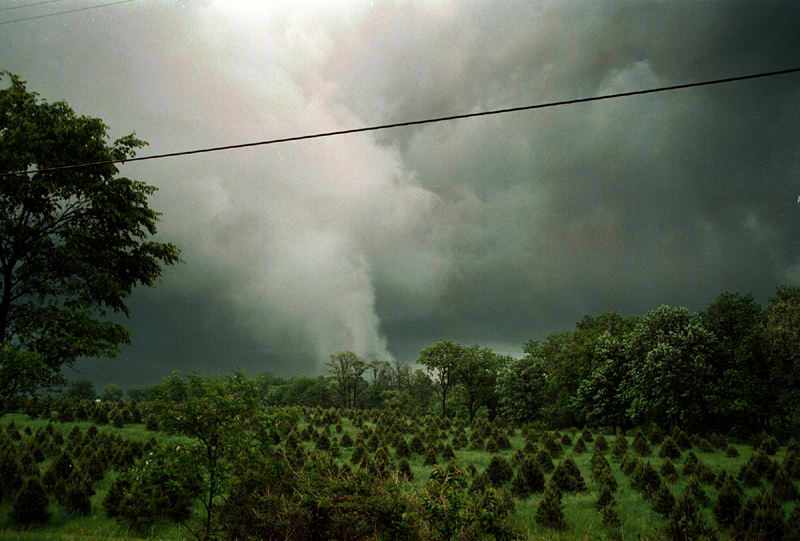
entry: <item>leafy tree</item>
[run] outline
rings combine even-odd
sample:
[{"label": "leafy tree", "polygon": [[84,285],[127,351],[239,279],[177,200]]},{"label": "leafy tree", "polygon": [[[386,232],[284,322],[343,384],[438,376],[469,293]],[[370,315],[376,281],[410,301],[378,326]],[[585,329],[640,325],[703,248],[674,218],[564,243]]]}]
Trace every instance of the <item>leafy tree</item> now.
[{"label": "leafy tree", "polygon": [[216,506],[228,483],[233,465],[243,450],[252,447],[250,436],[257,422],[255,415],[259,405],[258,387],[240,373],[224,378],[204,378],[196,374],[183,377],[176,373],[154,390],[149,406],[158,417],[160,427],[167,432],[187,435],[196,439],[199,443],[188,448],[194,463],[194,471],[200,468],[203,473],[202,496],[201,500],[206,512],[201,537],[207,539],[212,535],[215,519]]},{"label": "leafy tree", "polygon": [[496,390],[499,397],[500,409],[502,416],[516,423],[532,422],[540,419],[541,411],[546,399],[545,393],[547,386],[547,379],[543,364],[540,358],[527,355],[523,358],[510,361],[499,375]]},{"label": "leafy tree", "polygon": [[646,314],[637,324],[629,336],[628,347],[628,357],[630,361],[630,376],[624,392],[629,402],[628,415],[634,424],[643,424],[653,422],[676,424],[693,430],[702,430],[708,420],[708,404],[706,392],[712,382],[711,359],[714,337],[703,325],[699,316],[682,307],[663,306]]},{"label": "leafy tree", "polygon": [[100,393],[99,396],[100,399],[105,402],[116,402],[122,399],[124,393],[123,389],[119,386],[115,384],[107,384]]},{"label": "leafy tree", "polygon": [[362,377],[369,367],[368,363],[354,353],[349,351],[344,351],[330,355],[330,359],[326,364],[329,369],[331,378],[334,384],[334,387],[340,399],[343,408],[356,408],[357,400],[360,391],[364,384]]},{"label": "leafy tree", "polygon": [[151,185],[117,176],[118,170],[112,163],[77,169],[42,170],[77,163],[102,162],[131,158],[144,143],[132,134],[108,143],[108,128],[100,119],[77,115],[65,102],[41,102],[19,77],[5,72],[10,84],[0,91],[0,172],[21,172],[5,176],[0,184],[0,368],[0,411],[8,408],[12,399],[59,383],[62,364],[70,365],[79,357],[114,356],[121,344],[130,341],[130,334],[121,324],[105,319],[107,312],[128,314],[126,299],[136,285],[153,285],[165,266],[179,261],[179,251],[173,244],[151,241],[159,214],[148,207],[148,197],[156,190]]},{"label": "leafy tree", "polygon": [[608,333],[615,337],[624,335],[631,327],[634,319],[624,318],[615,312],[585,317],[571,330],[557,332],[548,336],[544,342],[529,341],[522,348],[528,356],[541,358],[547,377],[547,400],[544,409],[544,418],[550,425],[578,426],[584,422],[581,410],[573,407],[573,401],[581,383],[590,376],[598,363],[594,359],[594,354],[598,341],[604,334]]},{"label": "leafy tree", "polygon": [[624,426],[629,425],[626,412],[627,404],[625,398],[620,391],[628,374],[629,364],[622,339],[616,337],[609,332],[606,332],[598,338],[593,355],[596,365],[591,375],[582,381],[576,392],[573,402],[574,406],[581,411],[587,422],[596,426],[606,425],[615,426]]},{"label": "leafy tree", "polygon": [[763,397],[771,394],[766,387],[763,354],[760,335],[764,320],[763,311],[751,295],[726,292],[719,295],[701,315],[704,326],[715,335],[716,341],[711,359],[712,381],[707,391],[711,412],[715,417],[714,424],[727,429],[734,423],[745,433],[755,429],[767,427],[767,411]]},{"label": "leafy tree", "polygon": [[95,400],[97,396],[94,384],[90,379],[83,378],[73,380],[69,381],[64,391],[64,396],[72,399],[89,400]]},{"label": "leafy tree", "polygon": [[491,349],[473,345],[463,349],[461,357],[455,368],[454,375],[464,404],[467,410],[468,419],[471,423],[478,409],[485,405],[494,408],[497,402],[496,392],[495,388],[501,360]]},{"label": "leafy tree", "polygon": [[441,402],[441,417],[447,417],[447,400],[449,392],[456,381],[456,374],[458,367],[464,356],[464,347],[449,340],[445,340],[424,348],[420,353],[416,362],[425,366],[432,373]]},{"label": "leafy tree", "polygon": [[796,416],[800,410],[800,331],[800,287],[779,286],[775,296],[771,298],[762,335],[763,342],[766,353],[766,385],[769,391],[765,405],[770,415],[776,417],[784,432],[789,431],[788,422],[791,416]]}]

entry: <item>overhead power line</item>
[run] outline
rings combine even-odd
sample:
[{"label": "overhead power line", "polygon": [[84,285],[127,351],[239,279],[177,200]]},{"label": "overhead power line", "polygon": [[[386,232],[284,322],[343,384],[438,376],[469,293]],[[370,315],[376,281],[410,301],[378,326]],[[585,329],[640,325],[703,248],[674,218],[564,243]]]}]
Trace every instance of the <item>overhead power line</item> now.
[{"label": "overhead power line", "polygon": [[[135,1],[133,0],[117,0],[117,1],[91,6],[47,13],[33,16],[29,16],[11,20],[0,21],[0,25],[3,25],[44,18],[67,14],[80,12],[102,8],[127,3]],[[35,5],[43,4],[49,2],[39,2],[39,4],[32,4]],[[20,8],[24,6],[16,6]]]},{"label": "overhead power line", "polygon": [[24,8],[28,8],[46,4],[56,3],[64,0],[42,0],[37,2],[29,2],[24,4],[13,6],[0,8],[0,12],[7,11]]},{"label": "overhead power line", "polygon": [[772,77],[800,72],[800,67],[788,69],[710,80],[624,92],[550,102],[538,104],[439,117],[317,133],[213,147],[135,157],[123,160],[111,160],[76,164],[21,171],[0,173],[0,178],[13,175],[42,173],[140,161],[150,160],[246,148],[359,133],[445,122],[450,121],[548,108],[649,94],[763,78]]}]

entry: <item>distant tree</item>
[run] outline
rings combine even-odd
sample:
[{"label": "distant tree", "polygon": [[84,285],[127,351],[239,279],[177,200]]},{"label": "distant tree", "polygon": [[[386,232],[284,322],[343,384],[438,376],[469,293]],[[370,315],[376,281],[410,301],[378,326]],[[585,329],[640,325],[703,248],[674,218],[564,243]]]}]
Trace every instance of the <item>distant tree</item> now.
[{"label": "distant tree", "polygon": [[649,312],[637,324],[629,336],[627,347],[630,369],[624,392],[629,405],[628,414],[633,424],[647,424],[651,422],[680,426],[693,431],[703,431],[709,419],[709,411],[707,391],[712,383],[711,357],[714,341],[714,335],[705,328],[699,315],[689,312],[687,308],[663,306]]},{"label": "distant tree", "polygon": [[499,398],[501,416],[518,423],[532,422],[540,419],[541,411],[546,400],[547,378],[541,358],[526,356],[520,359],[514,359],[508,363],[498,377],[496,391]]},{"label": "distant tree", "polygon": [[122,325],[106,318],[109,312],[128,315],[127,299],[136,285],[153,285],[161,274],[162,266],[179,262],[179,251],[173,244],[151,241],[160,214],[148,207],[148,198],[156,189],[144,183],[117,176],[118,168],[113,163],[83,168],[41,172],[45,169],[78,163],[104,162],[131,158],[144,143],[132,134],[109,143],[109,128],[100,119],[77,115],[65,102],[46,103],[27,90],[25,82],[13,74],[0,73],[10,84],[0,91],[0,172],[20,172],[3,178],[0,184],[0,371],[0,414],[17,397],[61,384],[61,366],[73,364],[80,357],[114,356],[131,335]]},{"label": "distant tree", "polygon": [[498,371],[500,364],[500,358],[490,349],[474,345],[469,347],[463,348],[462,353],[454,369],[454,377],[466,408],[469,421],[473,420],[478,409],[484,405],[491,406],[498,402],[495,396]]},{"label": "distant tree", "polygon": [[140,402],[146,400],[150,391],[150,387],[129,387],[127,393],[128,399],[134,402]]},{"label": "distant tree", "polygon": [[291,406],[323,407],[328,408],[336,405],[336,401],[328,378],[320,375],[315,377],[301,376],[291,378],[284,385],[272,387],[269,395],[272,404],[274,398],[274,405]]},{"label": "distant tree", "polygon": [[441,417],[447,417],[447,403],[448,395],[456,381],[456,373],[464,355],[464,347],[449,340],[445,340],[424,348],[420,353],[417,362],[427,368],[432,375],[441,401]]},{"label": "distant tree", "polygon": [[623,339],[616,337],[607,331],[598,339],[593,355],[596,367],[590,376],[581,382],[573,400],[574,406],[581,411],[587,423],[596,426],[625,426],[629,424],[627,414],[628,403],[621,392],[629,370],[629,364],[625,350]]},{"label": "distant tree", "polygon": [[716,339],[715,346],[710,360],[713,373],[712,384],[708,389],[709,404],[717,426],[727,429],[735,424],[740,432],[747,433],[755,430],[767,428],[767,406],[764,402],[764,397],[772,395],[768,388],[760,334],[764,324],[764,312],[751,295],[725,292],[719,295],[701,315],[703,323]]},{"label": "distant tree", "polygon": [[340,399],[343,408],[355,408],[357,404],[358,395],[364,384],[362,377],[369,367],[368,363],[354,353],[349,351],[345,351],[330,355],[330,359],[326,364],[329,369],[331,379],[333,382],[334,388]]},{"label": "distant tree", "polygon": [[436,387],[434,383],[426,372],[422,370],[414,370],[411,375],[409,381],[408,393],[412,399],[413,409],[415,413],[421,414],[426,413],[433,408],[433,403],[435,399]]},{"label": "distant tree", "polygon": [[771,415],[777,418],[782,431],[789,433],[788,420],[800,410],[800,287],[778,286],[775,296],[771,298],[766,317],[766,323],[763,329],[762,338],[766,354],[766,385],[769,391],[765,405]]},{"label": "distant tree", "polygon": [[64,392],[64,396],[75,399],[94,400],[97,396],[93,382],[91,380],[84,378],[80,378],[78,379],[69,381],[67,386]]},{"label": "distant tree", "polygon": [[124,393],[122,388],[115,384],[107,384],[100,393],[99,398],[105,402],[116,402],[122,399]]},{"label": "distant tree", "polygon": [[597,364],[593,358],[598,342],[603,335],[608,333],[615,337],[621,337],[629,331],[635,322],[635,318],[624,318],[615,311],[594,316],[586,315],[576,324],[574,329],[551,333],[543,342],[529,341],[522,347],[527,356],[540,358],[547,376],[547,399],[542,412],[545,421],[552,425],[579,426],[586,421],[581,415],[582,411],[573,407],[574,398],[582,382],[590,377]]}]

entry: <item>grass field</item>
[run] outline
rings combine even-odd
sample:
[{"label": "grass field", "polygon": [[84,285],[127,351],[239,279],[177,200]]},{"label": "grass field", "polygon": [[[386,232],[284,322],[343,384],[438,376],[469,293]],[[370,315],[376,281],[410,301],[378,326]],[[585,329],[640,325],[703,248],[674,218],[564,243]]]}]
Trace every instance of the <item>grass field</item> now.
[{"label": "grass field", "polygon": [[[395,424],[404,426],[392,434],[380,434],[374,419],[352,421],[349,417],[335,418],[341,424],[323,423],[317,418],[301,416],[294,433],[301,435],[301,446],[309,452],[320,445],[314,441],[324,434],[329,441],[335,439],[340,453],[337,459],[340,464],[349,463],[356,445],[370,446],[369,438],[375,437],[383,443],[393,463],[399,462],[396,443],[401,436],[408,442],[415,435],[440,444],[437,463],[443,466],[450,462],[441,458],[441,446],[453,445],[455,458],[451,461],[476,473],[469,476],[470,481],[487,469],[494,455],[511,462],[523,455],[527,443],[541,451],[545,435],[552,435],[559,445],[551,460],[557,466],[566,456],[573,456],[586,486],[586,491],[564,493],[562,501],[566,528],[555,530],[540,524],[535,519],[542,492],[516,499],[511,519],[524,539],[665,539],[665,517],[652,509],[651,501],[634,488],[631,477],[623,472],[623,460],[613,455],[614,435],[606,432],[607,449],[602,453],[618,486],[614,496],[619,510],[620,524],[615,526],[603,525],[603,516],[595,506],[600,490],[600,484],[593,479],[591,461],[598,431],[592,432],[593,442],[585,442],[585,451],[573,448],[582,435],[578,429],[556,432],[502,428],[483,423],[481,430],[498,439],[507,438],[509,447],[491,451],[453,444],[456,432],[462,431],[468,441],[473,437],[473,428],[459,422],[447,429],[425,430],[431,419],[418,419]],[[146,531],[140,531],[106,516],[102,503],[117,472],[111,466],[102,478],[93,483],[94,492],[88,517],[70,514],[51,498],[49,521],[25,527],[12,520],[13,495],[6,494],[0,505],[0,538],[26,540],[75,539],[194,539],[185,528],[167,521],[158,522]],[[723,471],[736,477],[756,450],[749,444],[728,442],[714,447],[693,437],[695,444],[671,460],[678,472],[672,482],[664,481],[677,499],[689,482],[691,475],[682,473],[683,464],[690,452],[711,471],[700,485],[708,497],[699,510],[710,530],[719,538],[729,538],[732,531],[719,528],[711,511],[720,490],[715,481]],[[136,423],[119,428],[107,425],[97,427],[101,432],[144,443],[152,439],[172,445],[189,444],[190,440],[148,430]],[[6,433],[10,424],[15,425],[21,439],[11,439],[18,448],[49,424],[47,419],[32,419],[20,413],[2,417],[0,424]],[[410,489],[424,490],[434,465],[424,465],[424,455],[412,452],[407,460],[414,477]],[[659,456],[659,445],[651,445],[644,455],[635,454],[633,434],[624,435],[628,455],[650,463],[658,473],[666,460]],[[58,431],[65,440],[76,425],[85,434],[93,424],[85,422],[52,423],[50,430]],[[766,474],[743,488],[743,500],[771,486]],[[769,458],[774,467],[782,463],[788,470],[787,445],[776,448]],[[39,473],[46,472],[55,457],[51,452],[38,466]],[[781,509],[788,515],[796,505],[796,498],[780,502]],[[345,433],[356,442],[352,445],[339,445]],[[796,488],[796,466],[791,483]],[[508,490],[511,484],[507,482],[498,488]],[[199,513],[203,510],[198,503],[195,510]],[[279,445],[287,445],[285,437]]]}]

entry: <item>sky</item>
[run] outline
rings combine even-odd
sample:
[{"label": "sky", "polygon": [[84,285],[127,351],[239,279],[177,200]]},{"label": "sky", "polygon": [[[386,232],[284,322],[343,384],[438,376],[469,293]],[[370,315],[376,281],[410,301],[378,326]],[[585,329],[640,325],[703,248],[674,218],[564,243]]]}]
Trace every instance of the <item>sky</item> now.
[{"label": "sky", "polygon": [[[330,354],[349,349],[364,357],[413,363],[422,347],[444,339],[490,347],[503,354],[521,355],[523,343],[575,325],[585,315],[612,311],[638,316],[665,303],[703,311],[722,291],[752,293],[763,305],[779,284],[800,284],[800,73],[771,78],[419,126],[126,164],[120,173],[158,187],[150,205],[162,213],[157,238],[178,244],[185,263],[167,268],[156,288],[138,288],[130,298],[132,342],[114,359],[81,359],[66,377],[89,377],[98,386],[152,384],[174,371],[225,374],[239,368],[250,374],[265,372],[284,377],[322,374]],[[140,156],[579,98],[800,67],[800,2],[568,1],[159,1],[138,0],[100,7],[104,2],[65,0],[18,8],[25,0],[0,0],[0,68],[17,74],[46,101],[65,100],[79,113],[104,119],[114,138],[133,132],[149,143]]]}]

